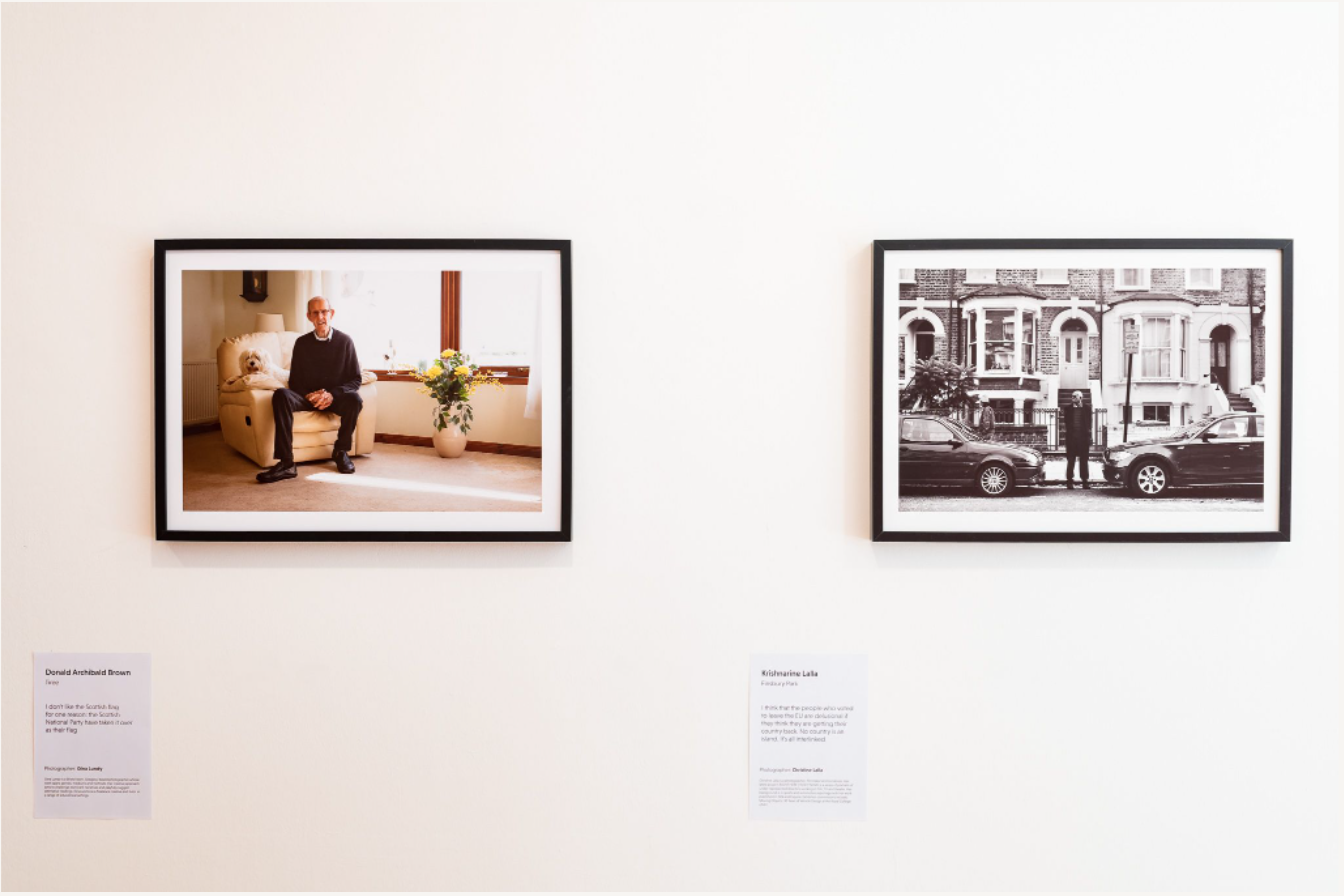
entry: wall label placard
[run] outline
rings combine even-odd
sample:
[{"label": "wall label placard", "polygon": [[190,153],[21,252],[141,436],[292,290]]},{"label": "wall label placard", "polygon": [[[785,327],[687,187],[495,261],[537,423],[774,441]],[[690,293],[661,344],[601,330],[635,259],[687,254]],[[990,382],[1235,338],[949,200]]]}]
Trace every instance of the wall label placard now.
[{"label": "wall label placard", "polygon": [[34,817],[43,818],[151,819],[152,806],[151,725],[151,658],[149,654],[107,653],[35,653],[34,658]]},{"label": "wall label placard", "polygon": [[749,817],[754,820],[863,820],[866,814],[867,742],[867,656],[753,655],[750,664],[750,732]]}]

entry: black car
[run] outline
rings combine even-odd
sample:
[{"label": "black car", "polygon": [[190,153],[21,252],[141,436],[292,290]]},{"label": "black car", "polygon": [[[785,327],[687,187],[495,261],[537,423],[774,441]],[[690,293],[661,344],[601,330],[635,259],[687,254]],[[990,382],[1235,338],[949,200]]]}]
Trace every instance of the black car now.
[{"label": "black car", "polygon": [[1258,485],[1264,482],[1264,416],[1251,413],[1233,413],[1188,425],[1167,438],[1125,443],[1109,449],[1104,453],[1104,476],[1109,482],[1127,487],[1136,495],[1143,497],[1158,497],[1174,487],[1191,486]]},{"label": "black car", "polygon": [[986,497],[999,497],[1010,493],[1014,486],[1038,483],[1044,478],[1042,454],[1032,448],[1006,443],[988,441],[956,421],[933,415],[902,415],[900,422],[899,475],[902,484],[938,485],[970,485]]}]

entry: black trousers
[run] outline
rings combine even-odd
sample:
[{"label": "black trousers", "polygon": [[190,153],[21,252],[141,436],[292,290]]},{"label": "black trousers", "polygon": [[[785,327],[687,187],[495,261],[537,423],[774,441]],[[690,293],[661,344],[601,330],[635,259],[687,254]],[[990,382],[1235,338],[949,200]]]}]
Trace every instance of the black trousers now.
[{"label": "black trousers", "polygon": [[1081,481],[1085,483],[1089,481],[1089,474],[1088,463],[1090,446],[1077,447],[1073,446],[1066,446],[1066,480],[1072,482],[1074,478],[1075,459],[1078,463]]},{"label": "black trousers", "polygon": [[[293,464],[293,417],[296,411],[319,411],[303,394],[288,389],[276,389],[272,398],[275,426],[275,437],[274,454],[279,461],[286,464]],[[324,412],[339,414],[341,422],[334,450],[350,451],[353,444],[353,434],[363,404],[361,396],[357,393],[332,392],[333,402]]]}]

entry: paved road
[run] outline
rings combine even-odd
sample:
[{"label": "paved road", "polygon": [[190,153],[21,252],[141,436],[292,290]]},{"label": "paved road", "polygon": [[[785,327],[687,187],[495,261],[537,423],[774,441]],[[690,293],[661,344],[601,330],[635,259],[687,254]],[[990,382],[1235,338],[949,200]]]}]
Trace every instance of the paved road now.
[{"label": "paved road", "polygon": [[1062,486],[1046,486],[1031,488],[1017,488],[1011,495],[1000,498],[977,497],[965,488],[907,487],[901,490],[900,505],[901,512],[926,510],[931,511],[967,510],[997,512],[1050,511],[1162,512],[1175,511],[1259,511],[1263,505],[1263,489],[1247,487],[1177,489],[1158,499],[1137,498],[1118,488],[1107,486],[1069,490]]}]

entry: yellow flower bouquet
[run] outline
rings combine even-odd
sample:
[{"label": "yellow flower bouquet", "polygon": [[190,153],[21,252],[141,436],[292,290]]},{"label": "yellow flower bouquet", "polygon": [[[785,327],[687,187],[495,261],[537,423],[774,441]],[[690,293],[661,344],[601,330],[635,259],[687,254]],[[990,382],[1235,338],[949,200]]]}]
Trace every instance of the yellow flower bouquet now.
[{"label": "yellow flower bouquet", "polygon": [[421,384],[417,390],[435,399],[434,422],[436,430],[442,431],[450,425],[456,425],[463,434],[469,431],[473,417],[470,400],[475,390],[481,386],[490,385],[502,389],[499,380],[481,371],[467,354],[447,348],[437,360],[424,369],[417,367],[412,373]]}]

